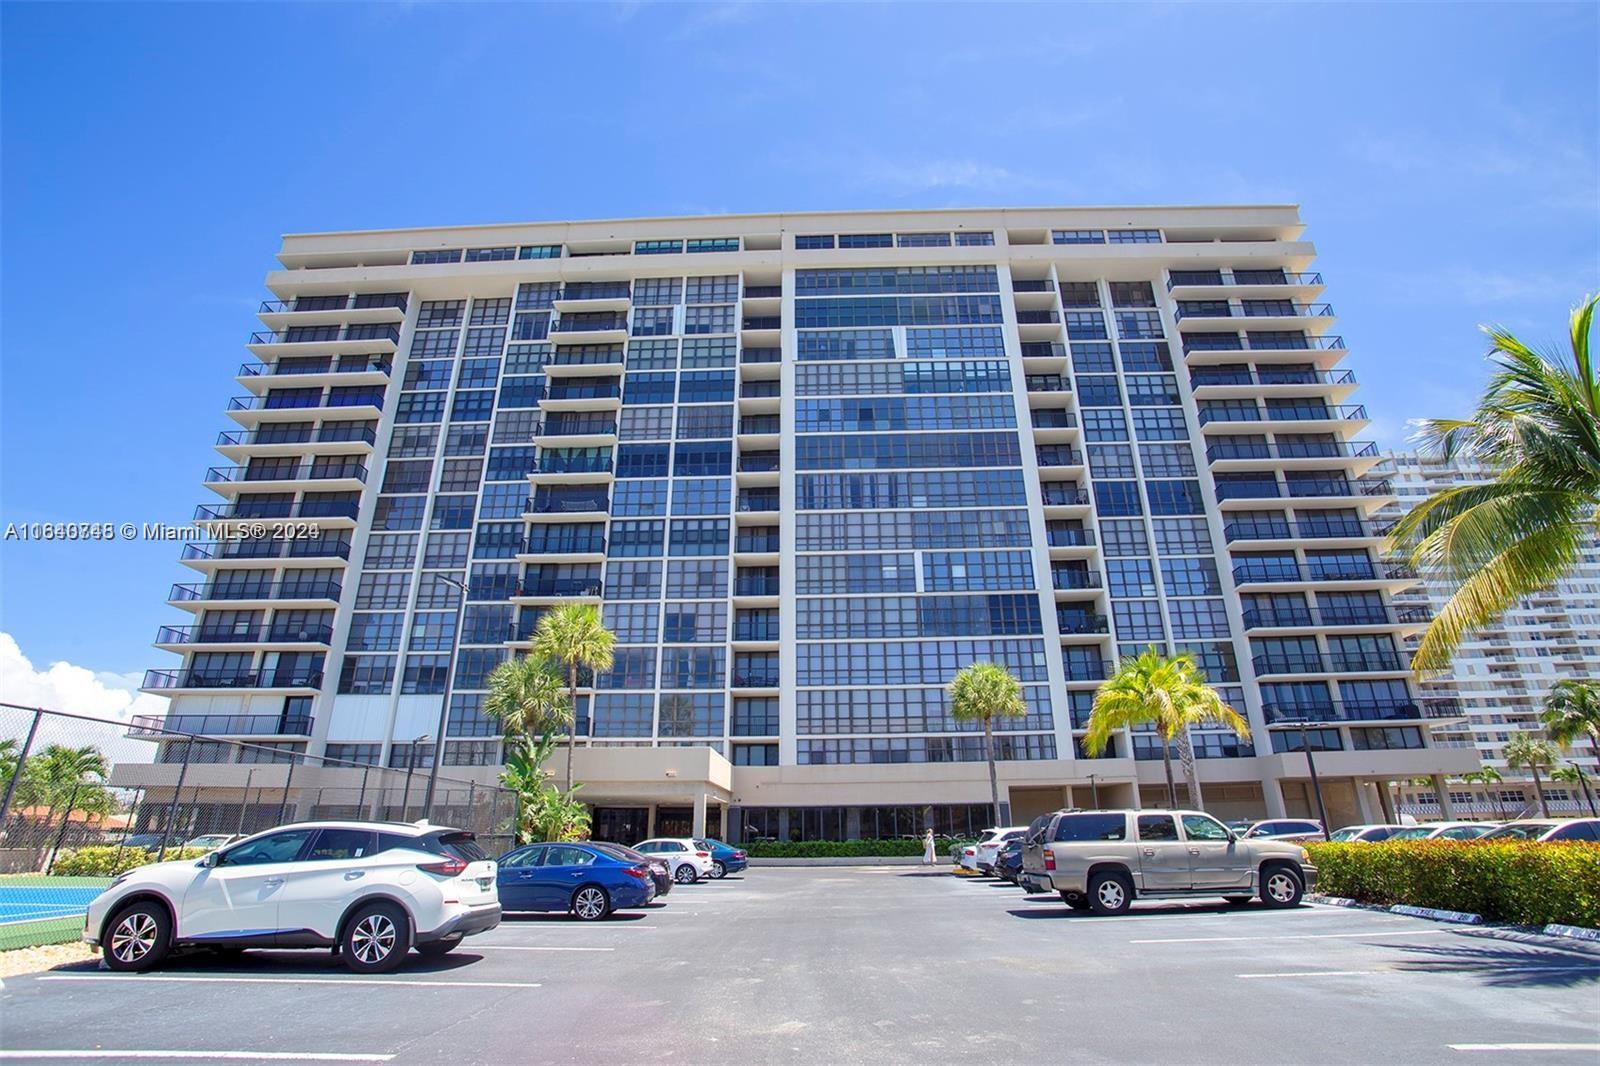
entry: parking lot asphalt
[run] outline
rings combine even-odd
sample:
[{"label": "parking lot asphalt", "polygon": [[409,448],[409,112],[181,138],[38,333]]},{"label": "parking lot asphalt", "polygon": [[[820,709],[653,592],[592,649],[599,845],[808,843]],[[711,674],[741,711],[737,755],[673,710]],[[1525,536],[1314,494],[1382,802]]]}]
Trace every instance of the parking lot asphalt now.
[{"label": "parking lot asphalt", "polygon": [[411,1063],[728,1062],[882,1063],[980,1055],[1011,1062],[1134,1063],[1600,1063],[1600,945],[1434,923],[1390,914],[1311,905],[1284,912],[1206,902],[1140,903],[1124,918],[1097,918],[1001,883],[906,867],[757,868],[723,881],[678,887],[661,904],[592,925],[553,915],[513,918],[434,963],[416,957],[399,973],[358,979],[325,952],[253,952],[232,960],[196,953],[146,975],[119,975],[88,966],[8,979],[0,996],[0,1057],[27,1061],[319,1061]]}]

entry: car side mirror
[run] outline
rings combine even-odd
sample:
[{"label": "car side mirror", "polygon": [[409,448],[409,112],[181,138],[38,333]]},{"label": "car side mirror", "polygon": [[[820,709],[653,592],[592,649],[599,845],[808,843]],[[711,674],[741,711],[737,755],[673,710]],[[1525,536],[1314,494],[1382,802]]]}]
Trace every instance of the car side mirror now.
[{"label": "car side mirror", "polygon": [[214,851],[207,854],[200,859],[199,865],[205,868],[214,868],[220,864],[221,860],[221,852]]},{"label": "car side mirror", "polygon": [[1229,829],[1227,831],[1229,843],[1233,843],[1236,842],[1243,838],[1233,830]]}]

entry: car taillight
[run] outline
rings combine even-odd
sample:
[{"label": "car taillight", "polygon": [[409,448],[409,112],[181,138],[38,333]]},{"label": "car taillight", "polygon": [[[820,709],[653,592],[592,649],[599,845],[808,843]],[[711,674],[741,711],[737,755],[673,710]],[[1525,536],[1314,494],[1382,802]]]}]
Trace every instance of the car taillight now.
[{"label": "car taillight", "polygon": [[1052,852],[1046,849],[1043,853],[1044,867],[1046,871],[1054,871],[1056,868],[1055,858]]},{"label": "car taillight", "polygon": [[701,851],[695,853],[697,857],[701,858],[705,858],[710,857],[710,853]]},{"label": "car taillight", "polygon": [[743,850],[736,850],[734,856],[735,859],[743,859],[747,857],[747,853]]},{"label": "car taillight", "polygon": [[975,855],[975,849],[970,847],[963,849],[963,854],[969,856]]},{"label": "car taillight", "polygon": [[460,876],[467,868],[467,863],[458,858],[452,857],[440,862],[432,863],[418,864],[418,869],[427,872],[449,877]]},{"label": "car taillight", "polygon": [[631,867],[626,869],[627,874],[641,880],[650,878],[651,874],[648,867]]}]

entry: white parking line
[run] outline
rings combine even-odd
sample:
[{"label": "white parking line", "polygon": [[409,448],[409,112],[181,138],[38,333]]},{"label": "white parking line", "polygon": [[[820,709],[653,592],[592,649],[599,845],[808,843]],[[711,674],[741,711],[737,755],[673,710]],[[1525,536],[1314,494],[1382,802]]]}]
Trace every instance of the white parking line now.
[{"label": "white parking line", "polygon": [[1600,966],[1507,965],[1466,968],[1400,969],[1379,969],[1336,971],[1311,971],[1235,974],[1238,979],[1262,979],[1320,977],[1416,975],[1425,974],[1441,975],[1458,974],[1464,975],[1518,973],[1588,973],[1600,978]]},{"label": "white parking line", "polygon": [[1415,930],[1378,931],[1361,933],[1291,934],[1251,936],[1140,939],[1130,940],[1129,944],[1194,943],[1326,939],[1421,936],[1457,932],[1447,928],[1430,929]]},{"label": "white parking line", "polygon": [[1600,1043],[1502,1043],[1498,1044],[1455,1044],[1447,1045],[1451,1050],[1462,1051],[1488,1051],[1492,1052],[1517,1051],[1600,1051]]},{"label": "white parking line", "polygon": [[43,975],[39,981],[91,981],[95,982],[122,981],[128,982],[284,984],[306,984],[397,986],[453,988],[540,988],[540,983],[522,982],[453,981],[397,978],[358,978],[258,977],[223,975],[213,976],[192,976],[95,974]]},{"label": "white parking line", "polygon": [[616,948],[555,948],[546,944],[475,944],[466,951],[616,951]]},{"label": "white parking line", "polygon": [[0,1050],[0,1059],[40,1060],[109,1058],[118,1060],[131,1059],[189,1059],[212,1060],[361,1062],[389,1062],[396,1056],[391,1054],[288,1052],[205,1051],[195,1050],[108,1050],[104,1049],[82,1050],[49,1049],[45,1050]]}]

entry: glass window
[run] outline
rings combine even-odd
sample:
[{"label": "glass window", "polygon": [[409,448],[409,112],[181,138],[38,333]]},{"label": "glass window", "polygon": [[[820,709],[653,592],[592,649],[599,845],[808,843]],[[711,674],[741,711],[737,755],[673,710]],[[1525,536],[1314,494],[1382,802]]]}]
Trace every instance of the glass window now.
[{"label": "glass window", "polygon": [[250,841],[224,851],[219,858],[219,864],[230,865],[252,865],[295,861],[315,830],[307,828],[282,831]]},{"label": "glass window", "polygon": [[1084,842],[1117,841],[1126,839],[1126,816],[1120,813],[1112,814],[1085,813],[1063,815],[1058,818],[1052,837],[1054,842]]},{"label": "glass window", "polygon": [[374,854],[375,835],[372,831],[347,828],[328,828],[321,830],[304,861],[325,861],[358,859]]},{"label": "glass window", "polygon": [[1206,815],[1200,814],[1184,814],[1182,820],[1185,836],[1191,840],[1202,840],[1221,841],[1230,839],[1231,834],[1222,823]]},{"label": "glass window", "polygon": [[1176,820],[1172,815],[1140,815],[1137,819],[1138,839],[1143,842],[1168,841],[1178,841],[1179,837]]}]

